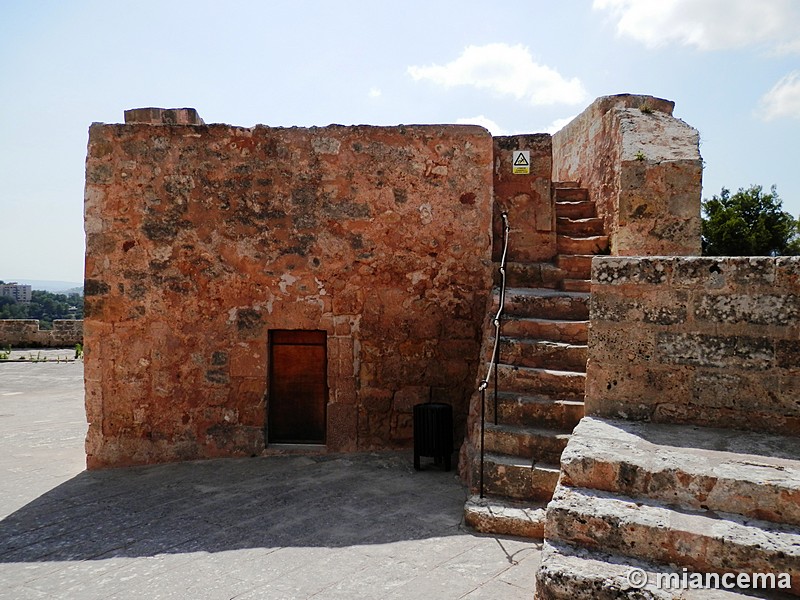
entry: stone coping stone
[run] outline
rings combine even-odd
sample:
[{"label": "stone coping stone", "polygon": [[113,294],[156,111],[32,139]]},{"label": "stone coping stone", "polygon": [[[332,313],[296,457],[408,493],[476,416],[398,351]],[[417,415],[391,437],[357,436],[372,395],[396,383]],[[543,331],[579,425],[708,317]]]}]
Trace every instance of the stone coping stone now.
[{"label": "stone coping stone", "polygon": [[577,426],[562,456],[562,468],[566,485],[617,492],[628,496],[649,498],[693,509],[707,509],[735,513],[763,520],[800,525],[800,446],[794,437],[695,426],[657,424],[585,417]]}]

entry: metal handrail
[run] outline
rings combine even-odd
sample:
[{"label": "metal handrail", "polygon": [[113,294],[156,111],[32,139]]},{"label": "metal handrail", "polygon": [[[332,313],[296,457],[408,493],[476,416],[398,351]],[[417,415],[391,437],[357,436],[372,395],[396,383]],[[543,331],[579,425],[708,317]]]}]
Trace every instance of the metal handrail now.
[{"label": "metal handrail", "polygon": [[494,345],[492,353],[492,361],[486,376],[479,385],[478,390],[481,394],[481,423],[480,446],[480,498],[484,498],[484,468],[485,446],[485,398],[490,379],[494,371],[494,423],[497,424],[498,378],[499,349],[501,322],[505,304],[506,280],[506,268],[509,232],[510,230],[507,212],[503,212],[501,216],[503,221],[503,248],[499,270],[501,278],[499,301],[499,306],[493,322],[495,328]]}]

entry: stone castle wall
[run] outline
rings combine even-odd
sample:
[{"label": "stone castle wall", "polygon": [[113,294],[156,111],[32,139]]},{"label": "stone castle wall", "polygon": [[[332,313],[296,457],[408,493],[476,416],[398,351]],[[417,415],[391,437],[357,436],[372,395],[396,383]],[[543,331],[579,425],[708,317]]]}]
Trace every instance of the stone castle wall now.
[{"label": "stone castle wall", "polygon": [[[432,398],[453,403],[457,436],[463,434],[467,403],[476,378],[481,326],[490,294],[493,142],[487,131],[473,126],[347,127],[273,129],[209,125],[154,124],[92,125],[89,138],[85,199],[87,247],[85,294],[87,461],[90,468],[208,457],[258,454],[264,450],[268,383],[267,342],[270,329],[324,330],[327,334],[328,381],[327,448],[336,452],[410,445],[412,405]],[[175,117],[158,123],[185,122]]]},{"label": "stone castle wall", "polygon": [[40,330],[39,321],[32,319],[7,319],[0,321],[0,347],[25,348],[64,348],[71,347],[83,342],[83,320],[54,320],[52,330]]},{"label": "stone castle wall", "polygon": [[[269,387],[268,341],[273,330],[323,330],[327,360],[326,446],[331,452],[410,446],[412,439],[412,405],[432,398],[453,404],[457,445],[464,434],[469,397],[481,375],[481,345],[491,294],[492,260],[500,260],[501,212],[508,212],[511,228],[508,260],[521,263],[551,262],[558,253],[552,179],[576,180],[589,189],[608,223],[615,254],[699,251],[699,162],[695,131],[671,116],[672,103],[647,96],[601,97],[555,138],[545,134],[493,137],[476,126],[276,128],[206,125],[194,109],[137,109],[126,112],[126,125],[92,125],[86,166],[85,227],[87,240],[85,296],[87,463],[93,467],[262,453],[268,443]],[[512,157],[516,149],[530,152],[530,174],[513,174]],[[644,99],[653,110],[640,111]]]},{"label": "stone castle wall", "polygon": [[[507,212],[509,221],[508,260],[522,262],[548,262],[556,255],[556,238],[554,206],[551,197],[552,153],[552,143],[550,134],[535,134],[494,137],[494,178],[493,182],[495,203],[494,234],[494,259],[499,262],[502,251],[502,224],[500,213]],[[530,154],[530,172],[526,174],[514,174],[512,162],[515,150],[527,150]]]},{"label": "stone castle wall", "polygon": [[800,432],[800,257],[768,258],[623,258],[599,257],[593,260],[590,334],[586,390],[586,415],[756,430],[792,435]]},{"label": "stone castle wall", "polygon": [[672,116],[673,102],[652,97],[627,95],[600,97],[582,113],[553,136],[554,179],[561,181],[576,181],[589,190],[591,198],[597,202],[598,215],[604,218],[606,231],[610,238],[611,255],[700,255],[700,215],[702,164],[699,152],[699,135],[696,130]]}]

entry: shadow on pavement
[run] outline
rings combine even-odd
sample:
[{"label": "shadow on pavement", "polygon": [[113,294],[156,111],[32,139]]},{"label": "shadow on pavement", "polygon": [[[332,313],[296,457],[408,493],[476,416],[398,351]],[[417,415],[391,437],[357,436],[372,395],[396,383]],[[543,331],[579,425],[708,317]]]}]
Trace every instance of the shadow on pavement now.
[{"label": "shadow on pavement", "polygon": [[307,456],[284,456],[218,460],[85,472],[49,491],[0,522],[0,563],[105,559],[116,556],[137,557],[203,551],[211,553],[248,548],[299,546],[336,547],[385,543],[459,534],[465,492],[454,472],[430,471],[414,472],[409,453],[378,453],[374,454]]}]

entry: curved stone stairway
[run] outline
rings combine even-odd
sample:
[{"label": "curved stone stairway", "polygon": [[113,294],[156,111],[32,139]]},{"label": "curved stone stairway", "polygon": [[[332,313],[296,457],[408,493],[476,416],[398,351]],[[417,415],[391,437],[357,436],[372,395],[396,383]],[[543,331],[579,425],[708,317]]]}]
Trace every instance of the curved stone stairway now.
[{"label": "curved stone stairway", "polygon": [[[487,391],[487,414],[485,436],[485,498],[471,497],[465,506],[465,521],[479,531],[539,538],[543,535],[544,509],[553,494],[559,475],[559,460],[572,431],[584,414],[583,404],[588,328],[588,307],[591,261],[593,255],[607,251],[608,241],[587,191],[572,183],[556,184],[554,190],[557,224],[558,255],[552,263],[508,263],[505,311],[499,347],[497,417],[495,425],[493,381]],[[495,290],[493,311],[499,305],[499,292]],[[472,480],[477,483],[480,476],[474,473]]]}]

